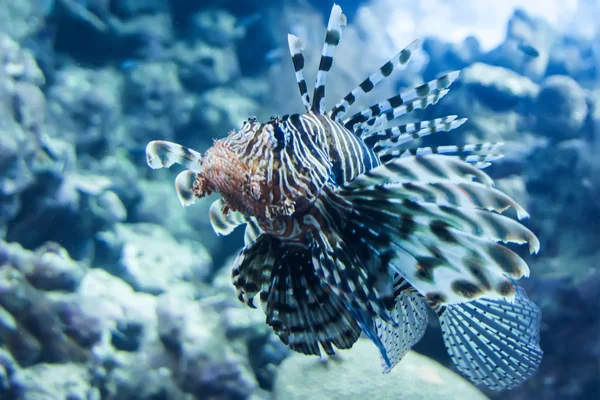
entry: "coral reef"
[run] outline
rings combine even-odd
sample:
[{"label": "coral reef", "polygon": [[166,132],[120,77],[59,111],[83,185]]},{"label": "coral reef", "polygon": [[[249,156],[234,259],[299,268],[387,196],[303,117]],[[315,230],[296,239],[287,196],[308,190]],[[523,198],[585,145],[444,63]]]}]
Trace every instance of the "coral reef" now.
[{"label": "coral reef", "polygon": [[[426,118],[455,113],[470,119],[459,131],[430,137],[433,144],[503,141],[505,157],[490,168],[498,186],[524,204],[532,217],[526,223],[540,238],[543,250],[538,257],[527,257],[533,276],[526,284],[531,297],[543,310],[541,345],[546,355],[536,376],[510,393],[481,393],[438,364],[412,353],[386,379],[380,375],[375,349],[368,342],[323,364],[316,358],[290,354],[265,323],[263,311],[249,309],[237,301],[230,280],[231,257],[242,244],[242,231],[225,239],[215,236],[207,219],[211,198],[184,209],[178,202],[172,182],[176,171],[148,171],[143,148],[150,139],[173,140],[201,150],[253,114],[265,119],[271,115],[301,111],[285,36],[289,30],[305,39],[306,64],[317,64],[324,32],[322,2],[143,0],[95,1],[59,0],[4,1],[0,26],[0,399],[125,399],[290,399],[335,392],[337,396],[481,398],[508,399],[587,399],[600,397],[598,333],[600,329],[600,259],[598,222],[600,218],[600,47],[593,41],[563,33],[544,20],[517,9],[509,21],[504,42],[487,52],[474,36],[456,44],[434,37],[425,38],[420,59],[381,88],[382,97],[452,69],[464,69],[445,102],[420,114]],[[389,4],[374,0],[343,6],[354,22],[346,28],[326,90],[334,97],[341,96],[412,38],[392,37],[396,14],[383,15]],[[415,350],[451,366],[434,326]]]}]

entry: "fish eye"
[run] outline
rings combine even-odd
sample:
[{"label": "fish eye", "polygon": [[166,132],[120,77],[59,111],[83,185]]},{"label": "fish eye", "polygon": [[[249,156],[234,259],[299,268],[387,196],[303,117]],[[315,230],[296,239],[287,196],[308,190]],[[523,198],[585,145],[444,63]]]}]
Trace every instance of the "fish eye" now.
[{"label": "fish eye", "polygon": [[287,140],[285,132],[278,126],[274,126],[273,133],[274,134],[272,134],[276,144],[274,150],[278,151],[283,149],[286,145],[287,144]]}]

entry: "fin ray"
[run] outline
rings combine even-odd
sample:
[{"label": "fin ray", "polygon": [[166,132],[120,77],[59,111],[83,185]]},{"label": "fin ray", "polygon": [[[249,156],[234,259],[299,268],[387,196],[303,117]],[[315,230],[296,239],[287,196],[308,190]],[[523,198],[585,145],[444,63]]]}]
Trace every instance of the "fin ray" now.
[{"label": "fin ray", "polygon": [[[246,245],[238,254],[233,263],[232,272],[232,278],[238,299],[252,308],[256,308],[254,304],[254,298],[260,291],[264,291],[268,287],[272,272],[277,262],[278,241],[275,241],[270,235],[262,234],[256,240],[251,243]],[[261,296],[261,303],[264,299]]]},{"label": "fin ray", "polygon": [[[391,245],[395,248],[399,248],[413,256],[418,263],[404,266],[404,276],[424,294],[423,284],[437,288],[445,278],[447,286],[461,280],[460,275],[440,277],[445,269],[439,267],[446,266],[456,271],[464,271],[465,276],[471,275],[466,268],[477,274],[484,275],[484,283],[466,288],[461,283],[451,291],[457,294],[468,293],[466,300],[481,296],[492,289],[506,298],[512,296],[512,289],[503,287],[506,281],[505,276],[516,278],[529,275],[529,268],[524,260],[510,249],[495,241],[494,232],[483,226],[466,222],[460,227],[466,231],[459,230],[452,226],[453,218],[444,216],[443,213],[427,215],[426,209],[419,213],[413,206],[387,204],[368,200],[363,203],[354,201],[355,208],[365,222],[396,239]],[[538,245],[537,238],[524,227],[518,228],[532,237],[528,239],[531,248]],[[482,229],[476,235],[468,231],[474,229]],[[414,279],[421,279],[420,285]],[[502,217],[517,224],[518,222]]]},{"label": "fin ray", "polygon": [[303,48],[302,42],[300,38],[292,34],[288,34],[288,43],[290,54],[292,58],[296,79],[300,93],[301,99],[307,112],[309,112],[311,108],[310,98],[305,78],[304,79],[303,71],[305,60],[304,56],[302,52]]},{"label": "fin ray", "polygon": [[356,178],[342,186],[342,191],[345,189],[354,189],[390,183],[415,182],[426,182],[431,183],[447,181],[458,183],[470,183],[475,176],[480,181],[487,186],[493,186],[493,180],[481,170],[470,164],[454,158],[446,156],[431,154],[432,155],[406,157],[392,160],[356,177]]},{"label": "fin ray", "polygon": [[428,316],[425,302],[414,292],[408,290],[404,290],[397,296],[394,308],[394,312],[400,324],[396,327],[379,319],[376,320],[376,327],[378,335],[385,347],[386,351],[387,360],[381,355],[381,364],[383,368],[383,373],[389,373],[392,369],[416,343],[420,341],[424,334],[428,323]]},{"label": "fin ray", "polygon": [[381,199],[371,198],[366,200],[362,198],[355,198],[355,203],[364,210],[375,212],[379,209],[385,208],[398,214],[400,218],[409,216],[414,219],[421,216],[424,221],[432,223],[442,221],[448,225],[444,226],[430,226],[430,229],[434,230],[433,234],[443,236],[444,240],[452,241],[450,234],[455,230],[461,231],[471,236],[496,242],[524,244],[528,242],[530,253],[537,253],[540,247],[540,243],[536,236],[527,228],[519,222],[500,214],[485,210],[468,208],[461,208],[453,206],[442,206],[432,203],[410,200],[392,199]]},{"label": "fin ray", "polygon": [[373,105],[345,120],[344,124],[348,129],[360,134],[361,132],[371,130],[380,124],[388,122],[416,109],[423,109],[430,105],[435,103],[448,92],[450,86],[459,75],[459,71],[453,71],[421,85],[400,94],[391,97],[382,102]]},{"label": "fin ray", "polygon": [[351,314],[339,297],[330,292],[316,274],[312,261],[312,256],[308,249],[299,247],[295,248],[289,248],[283,247],[281,256],[274,270],[267,294],[261,296],[267,297],[267,323],[272,326],[281,340],[293,350],[306,354],[320,355],[320,346],[329,355],[335,354],[333,346],[342,349],[350,348],[361,334],[361,330]]},{"label": "fin ray", "polygon": [[356,197],[375,198],[381,196],[381,192],[387,192],[387,196],[393,196],[398,199],[406,199],[437,204],[439,206],[454,206],[462,208],[477,208],[502,213],[511,207],[515,209],[519,220],[529,217],[526,210],[517,202],[509,196],[495,188],[486,186],[478,182],[467,182],[457,183],[443,182],[415,182],[389,183],[381,186],[377,185],[354,190],[345,194],[348,199],[352,199]]},{"label": "fin ray", "polygon": [[380,157],[385,156],[390,156],[394,158],[416,155],[420,156],[432,154],[447,154],[456,153],[460,159],[467,160],[468,154],[473,154],[481,156],[486,156],[486,159],[493,160],[501,158],[502,154],[494,153],[502,147],[504,143],[500,142],[493,143],[487,142],[478,144],[456,145],[428,146],[400,149],[398,145],[391,145],[388,143],[383,143],[380,145],[376,145],[373,149]]},{"label": "fin ray", "polygon": [[528,300],[524,290],[517,286],[514,304],[499,300],[480,299],[472,302],[452,305],[445,308],[440,318],[444,341],[450,355],[458,370],[469,378],[473,383],[486,385],[493,390],[504,390],[512,388],[520,384],[537,370],[543,354],[539,346],[539,336],[541,313],[538,307]]},{"label": "fin ray", "polygon": [[407,143],[427,136],[434,133],[442,132],[446,132],[459,127],[466,122],[466,118],[457,119],[456,114],[430,120],[421,121],[400,125],[382,130],[365,133],[362,137],[365,142],[368,146],[373,148],[377,145],[384,146],[399,146]]},{"label": "fin ray", "polygon": [[259,227],[255,218],[251,217],[252,218],[248,218],[246,228],[244,234],[244,242],[246,246],[250,244],[255,241],[258,236],[264,231]]},{"label": "fin ray", "polygon": [[334,4],[331,11],[328,23],[327,30],[316,80],[313,96],[312,111],[317,114],[322,114],[324,111],[325,89],[327,74],[331,68],[333,63],[333,52],[339,43],[342,35],[342,29],[347,23],[346,18],[339,5]]},{"label": "fin ray", "polygon": [[402,50],[394,57],[380,67],[377,71],[373,73],[359,85],[346,95],[329,112],[329,116],[336,121],[340,121],[347,111],[359,98],[373,90],[374,87],[389,76],[395,70],[405,67],[408,63],[412,55],[419,48],[420,40],[416,39]]}]

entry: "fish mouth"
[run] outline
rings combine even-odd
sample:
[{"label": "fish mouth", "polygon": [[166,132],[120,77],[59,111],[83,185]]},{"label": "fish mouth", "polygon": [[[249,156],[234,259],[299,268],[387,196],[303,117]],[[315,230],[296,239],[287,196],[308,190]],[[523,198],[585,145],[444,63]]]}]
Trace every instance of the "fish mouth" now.
[{"label": "fish mouth", "polygon": [[[241,161],[237,155],[228,148],[224,142],[220,141],[216,141],[214,145],[206,151],[202,165],[202,172],[198,175],[204,186],[199,188],[219,193],[227,200],[231,199],[233,203],[238,203],[243,200],[245,194],[252,194],[248,187],[250,171],[247,165]],[[199,191],[198,195],[204,194]]]}]

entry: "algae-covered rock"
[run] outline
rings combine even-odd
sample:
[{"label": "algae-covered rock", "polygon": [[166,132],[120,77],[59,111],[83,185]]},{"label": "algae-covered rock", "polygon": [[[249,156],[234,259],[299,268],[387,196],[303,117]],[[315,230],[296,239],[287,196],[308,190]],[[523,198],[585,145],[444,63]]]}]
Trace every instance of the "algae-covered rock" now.
[{"label": "algae-covered rock", "polygon": [[585,92],[573,78],[566,76],[557,75],[549,77],[542,82],[540,91],[535,103],[535,107],[537,120],[537,129],[539,133],[555,141],[577,138],[581,129],[585,122],[588,110]]},{"label": "algae-covered rock", "polygon": [[538,86],[529,79],[518,74],[508,69],[481,63],[475,63],[461,72],[460,78],[460,83],[467,86],[472,93],[479,97],[482,102],[489,105],[496,110],[500,111],[513,108],[521,102],[532,101],[539,92]]},{"label": "algae-covered rock", "polygon": [[173,140],[175,130],[187,124],[194,103],[185,92],[178,76],[178,69],[174,62],[152,62],[145,64],[140,64],[127,70],[125,81],[124,104],[124,109],[127,114],[126,119],[127,133],[134,147],[144,146],[149,138],[159,138],[165,140]]},{"label": "algae-covered rock", "polygon": [[108,147],[114,148],[118,145],[117,140],[118,136],[117,129],[120,123],[121,107],[121,99],[119,93],[122,86],[122,78],[114,70],[85,68],[70,65],[62,69],[55,74],[53,83],[48,92],[48,110],[50,119],[60,125],[61,138],[75,144],[77,152],[91,154],[100,154]]},{"label": "algae-covered rock", "polygon": [[213,132],[215,136],[222,136],[226,133],[228,129],[239,127],[249,116],[256,115],[259,108],[258,103],[248,97],[240,96],[240,92],[233,89],[221,87],[204,92],[200,97],[197,105],[194,111],[194,120],[208,131]]},{"label": "algae-covered rock", "polygon": [[449,43],[437,37],[428,37],[424,38],[422,49],[429,56],[429,61],[424,68],[423,73],[423,79],[426,81],[436,78],[440,71],[460,70],[478,61],[481,57],[482,52],[479,41],[473,36],[469,36],[460,43]]},{"label": "algae-covered rock", "polygon": [[13,38],[20,40],[24,39],[32,35],[37,31],[43,28],[47,17],[53,7],[54,0],[26,0],[24,1],[4,1],[0,3],[2,11],[0,14],[0,32],[6,33],[10,34]]},{"label": "algae-covered rock", "polygon": [[210,46],[203,42],[199,41],[192,44],[186,43],[177,43],[173,49],[174,58],[178,67],[179,77],[184,85],[193,90],[201,91],[230,83],[240,77],[240,67],[234,48],[219,48]]},{"label": "algae-covered rock", "polygon": [[482,400],[488,398],[463,378],[432,360],[415,352],[409,352],[399,364],[388,374],[382,375],[378,352],[375,346],[369,340],[359,340],[351,350],[339,352],[340,356],[323,363],[316,357],[310,357],[299,354],[294,354],[282,363],[274,386],[274,400],[322,399],[326,400],[345,399],[343,400],[358,399],[397,400],[441,399]]},{"label": "algae-covered rock", "polygon": [[[185,208],[181,206],[175,190],[172,179],[164,179],[159,180],[140,180],[138,183],[145,195],[136,207],[133,216],[135,222],[153,223],[161,226],[167,229],[177,239],[198,239],[200,236],[198,231],[192,228],[189,221],[194,213],[202,214],[205,223],[205,227],[210,229],[207,209],[211,202],[204,199],[196,201],[193,208]],[[205,246],[210,240],[210,236],[206,234],[207,238],[202,242]],[[208,206],[204,204],[208,202]]]},{"label": "algae-covered rock", "polygon": [[72,260],[68,252],[57,243],[52,242],[48,242],[43,245],[34,252],[23,249],[18,243],[5,243],[0,240],[0,252],[7,257],[35,288],[45,290],[74,291],[84,276],[87,271],[87,265]]},{"label": "algae-covered rock", "polygon": [[508,23],[505,40],[497,47],[483,57],[482,61],[491,64],[510,69],[524,76],[536,81],[544,77],[551,55],[556,52],[553,48],[556,37],[555,28],[543,19],[533,15],[520,8],[516,8]]},{"label": "algae-covered rock", "polygon": [[236,20],[235,16],[225,10],[210,8],[205,10],[201,10],[193,15],[190,20],[192,38],[202,40],[213,46],[222,48],[234,45],[236,40],[240,38],[245,34],[245,29]]},{"label": "algae-covered rock", "polygon": [[[43,85],[46,81],[44,74],[38,65],[32,52],[23,47],[16,41],[11,38],[12,35],[0,34],[0,50],[3,57],[0,62],[0,72],[7,77],[16,81],[20,81],[32,83],[38,86]],[[5,25],[0,21],[0,25],[3,25],[0,31],[4,31]],[[1,5],[6,8],[6,1]],[[4,16],[4,12],[1,18]]]},{"label": "algae-covered rock", "polygon": [[88,352],[70,338],[66,328],[56,314],[53,303],[46,293],[37,289],[29,283],[25,276],[9,262],[0,267],[0,341],[6,346],[21,365],[27,365],[37,362],[65,362],[69,361],[82,362],[88,358]]},{"label": "algae-covered rock", "polygon": [[198,282],[207,275],[210,269],[211,259],[207,251],[200,242],[186,241],[178,241],[165,229],[159,225],[141,223],[137,224],[118,224],[113,232],[107,232],[105,238],[108,244],[113,246],[113,251],[119,252],[119,258],[117,270],[113,272],[138,291],[154,294],[158,294],[164,292],[173,285],[185,282]]},{"label": "algae-covered rock", "polygon": [[[447,101],[441,101],[442,113],[461,115],[469,119],[464,129],[466,142],[477,142],[481,141],[502,142],[518,141],[522,140],[523,132],[529,130],[530,110],[539,92],[539,86],[528,78],[506,68],[496,66],[478,62],[462,70],[458,79],[453,85]],[[452,134],[452,140],[461,143],[461,131]]]},{"label": "algae-covered rock", "polygon": [[98,398],[97,390],[93,388],[90,383],[91,379],[85,365],[72,363],[66,364],[38,364],[18,372],[15,378],[17,389],[16,399],[23,400],[57,400],[61,399],[78,400],[84,400]]},{"label": "algae-covered rock", "polygon": [[1,396],[8,396],[10,390],[11,382],[14,375],[18,372],[19,368],[18,364],[11,354],[7,349],[0,347],[0,398],[5,398]]},{"label": "algae-covered rock", "polygon": [[194,302],[192,298],[177,294],[167,293],[159,298],[156,311],[158,319],[158,333],[161,341],[166,349],[179,360],[178,366],[173,369],[173,374],[180,387],[184,392],[193,394],[197,399],[246,399],[258,386],[244,355],[235,353],[231,347],[226,345],[225,325],[215,308],[215,299],[206,299]]},{"label": "algae-covered rock", "polygon": [[122,0],[115,2],[112,6],[116,15],[120,17],[127,18],[138,17],[139,15],[160,13],[168,11],[169,7],[169,0]]}]

